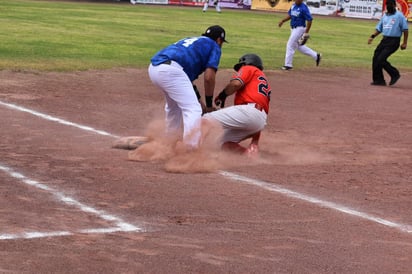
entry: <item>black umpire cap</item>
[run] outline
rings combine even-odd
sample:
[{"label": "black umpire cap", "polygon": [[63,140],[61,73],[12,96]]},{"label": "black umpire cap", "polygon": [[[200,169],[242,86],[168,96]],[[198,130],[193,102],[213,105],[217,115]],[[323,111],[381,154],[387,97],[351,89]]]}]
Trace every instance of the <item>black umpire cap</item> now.
[{"label": "black umpire cap", "polygon": [[217,40],[218,37],[222,38],[223,42],[229,43],[225,39],[225,31],[222,27],[218,25],[215,25],[213,26],[208,27],[206,31],[202,35],[202,36],[206,36],[214,40]]}]

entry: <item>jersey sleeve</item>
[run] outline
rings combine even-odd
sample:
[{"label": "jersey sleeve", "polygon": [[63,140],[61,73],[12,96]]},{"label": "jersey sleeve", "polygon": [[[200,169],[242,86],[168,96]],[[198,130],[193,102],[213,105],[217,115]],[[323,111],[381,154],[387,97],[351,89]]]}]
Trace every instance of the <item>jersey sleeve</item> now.
[{"label": "jersey sleeve", "polygon": [[402,13],[402,20],[401,18],[402,22],[402,31],[405,31],[409,29],[407,20],[405,16],[404,17]]},{"label": "jersey sleeve", "polygon": [[377,24],[375,28],[378,32],[382,33],[383,29],[383,16]]},{"label": "jersey sleeve", "polygon": [[307,21],[312,21],[313,19],[313,18],[308,7],[306,6],[305,5],[304,14],[304,19]]},{"label": "jersey sleeve", "polygon": [[253,67],[249,66],[242,66],[237,73],[236,73],[232,76],[232,80],[237,80],[241,81],[243,85],[244,85],[250,81],[252,81],[251,80],[253,76],[253,70],[250,69]]}]

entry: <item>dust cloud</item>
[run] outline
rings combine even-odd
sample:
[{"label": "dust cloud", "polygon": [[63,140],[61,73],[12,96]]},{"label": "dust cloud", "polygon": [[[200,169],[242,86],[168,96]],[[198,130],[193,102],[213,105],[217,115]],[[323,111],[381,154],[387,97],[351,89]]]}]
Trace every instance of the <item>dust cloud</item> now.
[{"label": "dust cloud", "polygon": [[[132,161],[157,162],[164,162],[164,167],[167,172],[178,173],[208,173],[243,166],[264,165],[303,165],[319,163],[324,163],[332,160],[334,158],[326,152],[320,151],[321,141],[315,142],[301,138],[295,133],[290,132],[272,133],[263,131],[261,140],[259,146],[260,151],[258,156],[252,157],[221,151],[219,140],[223,130],[219,126],[208,123],[202,125],[202,142],[198,150],[187,150],[180,141],[180,135],[173,138],[163,136],[165,127],[164,122],[158,121],[154,121],[149,124],[145,136],[149,137],[150,141],[129,152],[128,159]],[[247,147],[251,140],[246,140],[240,144]]]},{"label": "dust cloud", "polygon": [[221,151],[219,142],[222,130],[218,125],[207,122],[203,123],[202,128],[202,141],[200,147],[195,150],[187,150],[180,141],[180,136],[170,137],[166,138],[164,135],[165,124],[160,121],[153,121],[148,126],[145,136],[149,137],[150,141],[129,152],[128,159],[132,161],[136,161],[165,162],[165,171],[176,173],[207,173],[225,169],[236,166],[243,165],[257,164],[258,158],[253,161],[245,155],[239,155],[227,152]]}]

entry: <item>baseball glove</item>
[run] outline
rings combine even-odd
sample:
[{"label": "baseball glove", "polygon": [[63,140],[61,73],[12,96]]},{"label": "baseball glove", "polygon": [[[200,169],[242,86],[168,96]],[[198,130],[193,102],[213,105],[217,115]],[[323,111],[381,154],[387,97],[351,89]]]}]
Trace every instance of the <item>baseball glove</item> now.
[{"label": "baseball glove", "polygon": [[305,33],[299,38],[298,43],[300,46],[305,45],[310,37],[311,36],[307,33]]}]

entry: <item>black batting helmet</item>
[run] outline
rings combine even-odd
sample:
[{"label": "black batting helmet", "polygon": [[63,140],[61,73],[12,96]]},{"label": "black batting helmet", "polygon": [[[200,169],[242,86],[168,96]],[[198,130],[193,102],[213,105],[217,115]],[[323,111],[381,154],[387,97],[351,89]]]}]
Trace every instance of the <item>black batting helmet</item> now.
[{"label": "black batting helmet", "polygon": [[246,54],[239,58],[239,62],[235,65],[234,66],[234,70],[237,71],[244,65],[251,65],[256,67],[260,69],[261,70],[263,70],[263,64],[261,59],[258,55],[254,54]]}]

